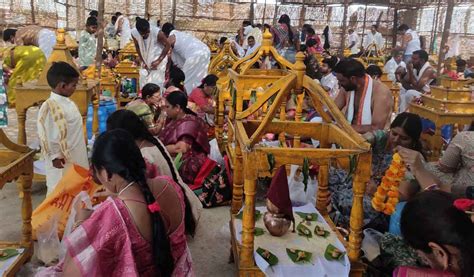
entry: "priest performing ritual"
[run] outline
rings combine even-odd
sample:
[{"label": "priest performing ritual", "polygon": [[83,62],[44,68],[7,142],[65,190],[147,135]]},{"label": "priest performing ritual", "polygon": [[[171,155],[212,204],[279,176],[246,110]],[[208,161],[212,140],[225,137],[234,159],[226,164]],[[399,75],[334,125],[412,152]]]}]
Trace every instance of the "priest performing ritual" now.
[{"label": "priest performing ritual", "polygon": [[139,56],[141,61],[140,78],[140,84],[141,88],[148,83],[154,83],[162,88],[165,80],[165,74],[167,63],[167,54],[171,48],[166,37],[159,27],[151,26],[147,20],[140,18],[137,19],[136,26],[132,31],[132,37]]}]

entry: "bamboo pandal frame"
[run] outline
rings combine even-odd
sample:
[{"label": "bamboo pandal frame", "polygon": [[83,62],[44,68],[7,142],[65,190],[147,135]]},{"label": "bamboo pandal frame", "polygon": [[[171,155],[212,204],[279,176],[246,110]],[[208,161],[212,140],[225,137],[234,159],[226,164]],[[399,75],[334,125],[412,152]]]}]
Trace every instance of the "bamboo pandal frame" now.
[{"label": "bamboo pandal frame", "polygon": [[[228,151],[234,147],[232,156],[234,171],[233,197],[231,211],[231,222],[233,253],[239,269],[239,276],[259,276],[263,274],[256,268],[253,256],[254,250],[255,204],[256,182],[261,172],[270,170],[266,154],[273,154],[277,166],[285,164],[293,164],[302,165],[304,158],[308,158],[313,163],[317,163],[320,167],[318,178],[319,182],[316,207],[337,234],[341,237],[328,215],[326,207],[326,202],[329,196],[328,184],[329,168],[334,159],[353,156],[358,160],[353,183],[354,198],[351,213],[349,241],[346,245],[352,266],[351,273],[360,276],[364,270],[364,266],[360,262],[360,251],[362,239],[363,207],[363,197],[366,184],[369,180],[371,168],[370,145],[357,133],[353,130],[343,115],[324,90],[311,79],[305,75],[304,57],[303,53],[297,53],[296,64],[288,66],[290,70],[276,81],[259,96],[256,102],[246,109],[242,111],[242,104],[244,100],[244,94],[242,89],[237,89],[235,113],[235,117],[229,116],[229,131],[234,135],[229,137]],[[280,137],[289,134],[293,136],[293,147],[279,148],[271,148],[257,145],[261,138],[266,132],[279,133]],[[314,107],[323,119],[323,123],[302,122],[302,106],[305,93],[310,97]],[[285,104],[288,96],[293,93],[297,95],[297,103],[296,114],[294,121],[286,120]],[[244,201],[242,239],[241,245],[235,238],[234,216],[242,207]],[[249,69],[247,62],[240,68],[241,74],[229,69],[230,79],[236,79],[236,86],[243,82],[241,86],[245,87],[249,79],[244,73]],[[321,148],[301,148],[300,138],[304,136],[320,140]],[[265,107],[267,104],[268,110],[260,120],[247,120],[248,117]],[[331,149],[333,143],[343,147],[340,149]],[[255,57],[250,59],[250,63],[255,62]],[[274,98],[273,102],[269,105],[270,98]],[[239,66],[233,66],[239,70]]]}]

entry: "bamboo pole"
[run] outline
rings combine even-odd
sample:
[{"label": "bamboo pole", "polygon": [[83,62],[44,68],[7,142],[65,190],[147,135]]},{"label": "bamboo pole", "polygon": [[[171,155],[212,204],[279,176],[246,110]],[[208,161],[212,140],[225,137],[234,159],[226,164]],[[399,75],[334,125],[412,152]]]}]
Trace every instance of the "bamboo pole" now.
[{"label": "bamboo pole", "polygon": [[273,21],[273,25],[276,25],[277,21],[278,12],[279,8],[279,6],[276,0],[275,5],[274,14]]},{"label": "bamboo pole", "polygon": [[176,15],[176,9],[177,4],[176,0],[173,0],[172,3],[172,24],[175,25]]},{"label": "bamboo pole", "polygon": [[250,3],[250,20],[252,23],[253,25],[255,17],[254,4],[254,0],[251,0]]},{"label": "bamboo pole", "polygon": [[306,5],[305,0],[302,1],[302,6],[300,11],[299,26],[302,27],[304,25],[306,12]]},{"label": "bamboo pole", "polygon": [[149,0],[145,0],[144,15],[145,18],[147,18],[147,20],[150,20],[149,11],[149,2],[150,2]]},{"label": "bamboo pole", "polygon": [[99,79],[101,75],[102,55],[102,53],[104,41],[104,16],[105,4],[105,0],[99,0],[98,7],[99,8],[98,13],[99,13],[98,20],[98,26],[100,26],[98,30],[97,31],[97,38],[96,61],[96,67],[98,71],[99,75]]},{"label": "bamboo pole", "polygon": [[434,53],[435,38],[436,38],[438,27],[439,14],[439,10],[441,5],[441,0],[439,0],[438,3],[435,14],[434,21],[433,30],[431,39],[430,44],[430,53]]},{"label": "bamboo pole", "polygon": [[266,12],[267,0],[264,1],[264,6],[262,20],[262,24],[265,24]]},{"label": "bamboo pole", "polygon": [[398,3],[394,11],[394,18],[392,34],[392,48],[394,48],[396,47],[397,39],[398,20]]},{"label": "bamboo pole", "polygon": [[341,36],[340,53],[338,53],[342,56],[344,54],[345,44],[345,39],[347,31],[347,16],[348,12],[349,0],[344,0],[344,4],[343,21],[342,32]]},{"label": "bamboo pole", "polygon": [[450,29],[452,18],[453,11],[454,7],[454,0],[448,0],[447,3],[448,4],[445,19],[443,31],[442,38],[439,50],[439,58],[437,68],[437,72],[441,72],[441,64],[444,60],[445,56],[444,51],[443,51],[449,36]]},{"label": "bamboo pole", "polygon": [[35,24],[36,23],[35,12],[34,4],[34,0],[30,0],[31,16],[32,20],[32,24]]},{"label": "bamboo pole", "polygon": [[[365,5],[364,15],[363,26],[362,36],[361,43],[363,49],[364,47],[363,48],[364,42],[365,33],[366,25],[367,9],[367,5]],[[365,49],[364,50],[365,52]]]}]

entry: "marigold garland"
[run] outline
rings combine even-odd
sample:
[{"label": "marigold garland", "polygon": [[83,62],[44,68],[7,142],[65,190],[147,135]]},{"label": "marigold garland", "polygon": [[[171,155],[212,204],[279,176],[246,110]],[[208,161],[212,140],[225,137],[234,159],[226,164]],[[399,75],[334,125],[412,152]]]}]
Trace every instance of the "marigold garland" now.
[{"label": "marigold garland", "polygon": [[395,153],[393,156],[392,162],[389,167],[386,171],[381,183],[378,187],[376,192],[372,200],[372,207],[377,211],[385,213],[383,214],[391,215],[395,211],[395,207],[399,200],[399,193],[398,189],[400,181],[402,180],[405,175],[406,168],[399,154]]}]

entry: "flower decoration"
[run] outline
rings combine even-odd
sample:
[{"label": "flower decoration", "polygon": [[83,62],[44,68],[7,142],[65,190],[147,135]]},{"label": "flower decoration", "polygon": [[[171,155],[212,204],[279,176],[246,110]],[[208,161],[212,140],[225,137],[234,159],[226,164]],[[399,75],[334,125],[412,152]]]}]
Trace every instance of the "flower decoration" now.
[{"label": "flower decoration", "polygon": [[395,153],[393,156],[392,162],[390,166],[386,171],[381,183],[373,197],[372,202],[372,207],[377,211],[385,213],[383,214],[391,215],[395,211],[395,207],[399,200],[399,194],[398,189],[400,181],[404,178],[405,174],[406,168],[399,154]]}]

